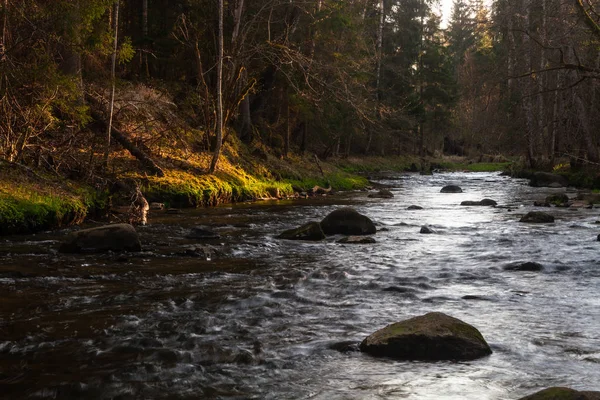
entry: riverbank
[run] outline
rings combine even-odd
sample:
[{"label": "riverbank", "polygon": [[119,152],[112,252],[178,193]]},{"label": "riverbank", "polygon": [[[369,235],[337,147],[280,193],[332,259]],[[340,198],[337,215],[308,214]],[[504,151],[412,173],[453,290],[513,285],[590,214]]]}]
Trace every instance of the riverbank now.
[{"label": "riverbank", "polygon": [[271,199],[279,199],[340,191],[366,189],[369,185],[367,174],[385,171],[419,171],[428,173],[433,170],[480,171],[500,171],[508,168],[510,163],[504,162],[474,163],[460,157],[449,157],[442,159],[422,159],[412,156],[384,157],[355,157],[322,161],[313,155],[294,155],[284,158],[272,154],[262,148],[249,149],[241,145],[233,146],[227,144],[214,175],[205,173],[212,154],[206,153],[164,157],[159,160],[164,176],[149,175],[140,168],[137,161],[125,152],[113,153],[110,174],[95,177],[84,182],[70,180],[15,164],[5,163],[0,164],[0,234],[24,234],[78,224],[91,216],[106,220],[111,207],[117,205],[111,188],[117,182],[125,181],[130,186],[137,186],[149,202],[159,203],[166,208],[208,207],[221,204]]}]

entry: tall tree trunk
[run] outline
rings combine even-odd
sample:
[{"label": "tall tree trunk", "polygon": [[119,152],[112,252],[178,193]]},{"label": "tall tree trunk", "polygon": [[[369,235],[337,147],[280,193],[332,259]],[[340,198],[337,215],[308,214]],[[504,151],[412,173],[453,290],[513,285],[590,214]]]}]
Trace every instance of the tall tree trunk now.
[{"label": "tall tree trunk", "polygon": [[[420,28],[419,51],[418,61],[419,77],[419,102],[423,108],[424,101],[423,96],[424,92],[423,61],[424,39],[424,0],[421,0],[420,5]],[[419,155],[424,157],[425,153],[424,127],[423,116],[420,116],[418,124],[419,150]]]},{"label": "tall tree trunk", "polygon": [[[8,7],[9,5],[8,0],[4,0],[3,5],[3,19],[2,32],[2,36],[0,44],[0,62],[6,61],[6,54],[8,34]],[[0,86],[3,84],[0,82]]]},{"label": "tall tree trunk", "polygon": [[223,18],[224,0],[218,0],[218,7],[219,11],[218,44],[217,67],[217,116],[216,139],[215,149],[208,173],[214,173],[218,162],[222,146],[223,130],[223,97],[222,92],[223,70],[224,41],[223,22]]},{"label": "tall tree trunk", "polygon": [[148,22],[148,0],[142,0],[142,31],[143,37],[142,60],[142,65],[145,70],[146,77],[150,76],[149,66],[148,59],[148,53],[149,49],[148,46],[148,42],[149,38],[148,37],[149,33]]},{"label": "tall tree trunk", "polygon": [[[527,77],[526,81],[524,97],[522,103],[522,108],[525,121],[525,131],[527,146],[527,159],[530,167],[535,167],[535,141],[536,130],[534,126],[534,118],[532,106],[532,94],[533,82],[531,77]],[[532,47],[531,40],[528,33],[523,34],[524,65],[527,71],[532,71],[532,55],[531,57]],[[531,11],[530,8],[530,0],[524,0],[523,4],[524,26],[523,28],[525,32],[529,32]]]},{"label": "tall tree trunk", "polygon": [[[376,88],[375,96],[376,100],[375,107],[375,116],[377,120],[379,117],[379,113],[381,97],[381,75],[382,55],[383,35],[385,16],[384,0],[379,0],[379,23],[377,32],[376,49]],[[367,144],[365,150],[366,155],[370,153],[373,139],[373,129],[371,126],[368,130],[368,135]]]},{"label": "tall tree trunk", "polygon": [[119,8],[119,0],[116,0],[114,4],[114,42],[112,58],[111,73],[111,92],[109,108],[109,121],[107,129],[104,158],[104,168],[108,170],[111,138],[111,134],[114,112],[114,104],[116,81],[116,63],[118,44]]}]

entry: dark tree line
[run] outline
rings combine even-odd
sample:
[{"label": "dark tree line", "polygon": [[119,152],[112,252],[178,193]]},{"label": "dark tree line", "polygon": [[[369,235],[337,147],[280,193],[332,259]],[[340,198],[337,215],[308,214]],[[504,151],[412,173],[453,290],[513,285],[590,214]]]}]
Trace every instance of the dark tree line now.
[{"label": "dark tree line", "polygon": [[[127,89],[142,93],[141,87],[154,92],[150,106],[159,107],[156,93],[165,94],[164,107],[178,116],[170,131],[157,131],[149,121],[144,127],[146,141],[139,151],[157,153],[156,146],[180,143],[199,152],[218,150],[221,142],[236,138],[248,144],[262,143],[284,157],[291,152],[314,152],[323,157],[357,154],[381,155],[402,154],[437,155],[447,152],[466,154],[522,154],[532,166],[567,156],[580,161],[598,162],[598,76],[600,65],[598,14],[596,0],[497,0],[490,7],[481,0],[456,0],[448,28],[443,28],[432,0],[120,0],[2,0],[0,51],[0,156],[7,161],[38,165],[58,171],[85,152],[88,163],[102,165],[101,149],[108,149],[114,116],[117,132],[126,131],[123,115],[144,106],[123,100]],[[111,102],[112,82],[117,86],[116,97]],[[101,135],[94,121],[103,117]]]}]

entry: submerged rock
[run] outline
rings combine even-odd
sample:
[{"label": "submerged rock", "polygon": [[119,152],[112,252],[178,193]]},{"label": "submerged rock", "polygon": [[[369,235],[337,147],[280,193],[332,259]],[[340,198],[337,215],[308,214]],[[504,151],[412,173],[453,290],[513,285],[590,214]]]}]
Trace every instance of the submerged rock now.
[{"label": "submerged rock", "polygon": [[453,185],[448,185],[444,187],[443,187],[440,192],[443,193],[462,193],[463,191],[459,186]]},{"label": "submerged rock", "polygon": [[550,203],[549,203],[545,201],[534,201],[534,204],[532,204],[536,207],[549,207],[551,206]]},{"label": "submerged rock", "polygon": [[460,206],[496,206],[497,202],[491,199],[484,199],[480,201],[463,201]]},{"label": "submerged rock", "polygon": [[383,189],[379,191],[378,192],[369,194],[368,197],[371,198],[378,198],[387,199],[392,198],[394,197],[393,193],[389,190],[385,189]]},{"label": "submerged rock", "polygon": [[337,241],[337,243],[350,244],[371,244],[376,243],[376,242],[375,238],[368,236],[349,236],[341,239]]},{"label": "submerged rock", "polygon": [[131,224],[113,224],[94,228],[85,229],[70,233],[64,240],[59,249],[60,252],[67,253],[94,252],[104,252],[113,251],[115,252],[128,251],[136,252],[141,251],[141,243],[137,232]]},{"label": "submerged rock", "polygon": [[186,236],[187,239],[210,240],[213,239],[220,239],[220,235],[213,231],[200,226],[196,226],[195,228],[194,226]]},{"label": "submerged rock", "polygon": [[544,268],[542,264],[535,262],[514,262],[516,263],[511,263],[504,266],[503,269],[507,271],[530,271],[528,272],[542,271]]},{"label": "submerged rock", "polygon": [[408,207],[407,210],[423,210],[423,207],[416,205],[412,205]]},{"label": "submerged rock", "polygon": [[376,233],[376,227],[372,221],[366,216],[359,213],[355,210],[351,208],[341,208],[330,213],[322,220],[320,224],[323,231],[326,235],[344,234],[345,235],[366,235]]},{"label": "submerged rock", "polygon": [[566,177],[556,174],[545,172],[535,172],[531,178],[530,185],[536,187],[564,187],[568,186],[568,180]]},{"label": "submerged rock", "polygon": [[535,211],[533,211],[528,213],[520,219],[520,222],[531,223],[553,223],[555,219],[554,216],[548,214],[543,212]]},{"label": "submerged rock", "polygon": [[424,360],[428,361],[451,360],[473,360],[491,354],[491,349],[477,329],[462,321],[439,312],[433,312],[390,325],[372,334],[362,341],[360,345],[360,351],[376,356],[387,357],[402,360]]},{"label": "submerged rock", "polygon": [[297,228],[287,230],[280,234],[277,238],[281,239],[294,240],[317,241],[323,240],[326,237],[321,227],[320,223],[316,222],[309,222]]},{"label": "submerged rock", "polygon": [[596,391],[577,391],[569,388],[561,387],[552,387],[540,391],[528,396],[520,398],[519,400],[600,400],[600,392]]},{"label": "submerged rock", "polygon": [[421,227],[420,232],[422,234],[431,234],[435,233],[432,229],[425,225]]}]

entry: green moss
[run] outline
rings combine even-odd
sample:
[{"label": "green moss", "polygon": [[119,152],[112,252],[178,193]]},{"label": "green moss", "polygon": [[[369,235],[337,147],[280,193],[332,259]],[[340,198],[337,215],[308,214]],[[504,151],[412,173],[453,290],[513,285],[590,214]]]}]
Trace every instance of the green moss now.
[{"label": "green moss", "polygon": [[27,233],[58,227],[81,222],[87,214],[88,208],[82,200],[74,198],[65,198],[57,196],[40,196],[30,193],[28,197],[8,195],[4,193],[0,195],[0,234]]},{"label": "green moss", "polygon": [[194,207],[213,206],[224,203],[239,202],[264,198],[283,197],[293,195],[292,186],[288,183],[257,178],[249,175],[239,168],[233,172],[222,172],[212,175],[200,175],[182,171],[168,170],[164,177],[142,177],[138,175],[132,175],[133,178],[142,181],[142,190],[149,201],[158,201],[166,203],[169,207]]},{"label": "green moss", "polygon": [[368,186],[368,180],[364,177],[342,172],[327,174],[325,177],[310,177],[302,179],[286,179],[285,181],[293,187],[303,191],[307,191],[315,186],[319,186],[325,188],[331,187],[334,190],[350,190],[361,189]]}]

